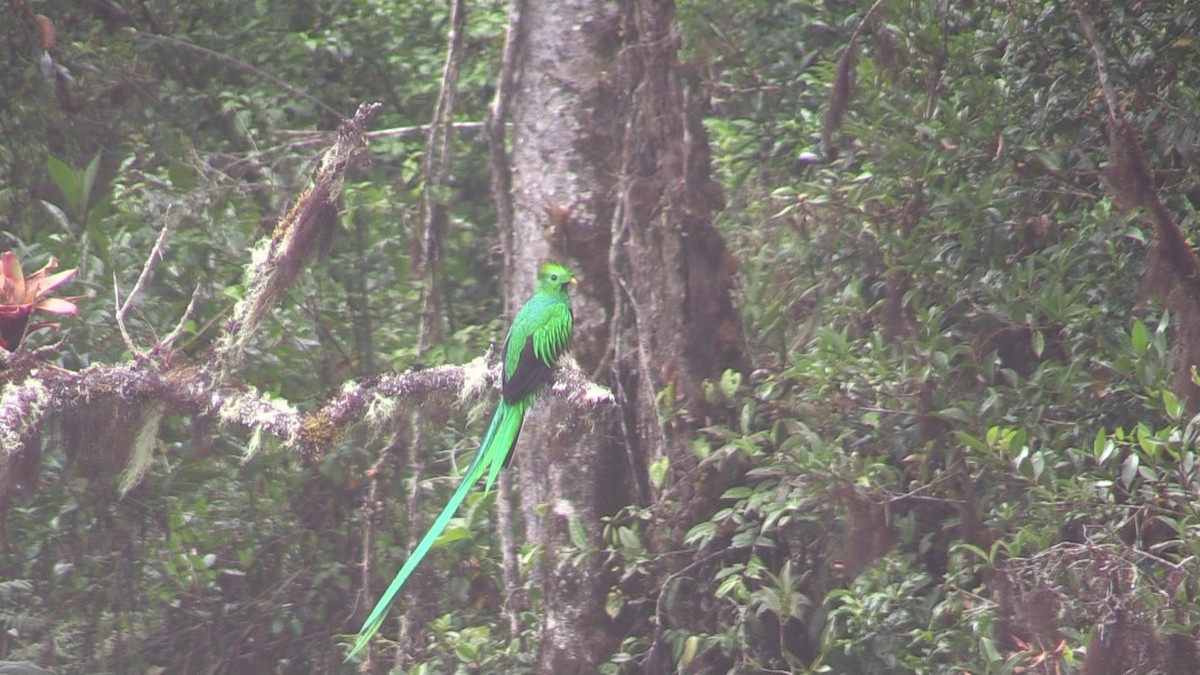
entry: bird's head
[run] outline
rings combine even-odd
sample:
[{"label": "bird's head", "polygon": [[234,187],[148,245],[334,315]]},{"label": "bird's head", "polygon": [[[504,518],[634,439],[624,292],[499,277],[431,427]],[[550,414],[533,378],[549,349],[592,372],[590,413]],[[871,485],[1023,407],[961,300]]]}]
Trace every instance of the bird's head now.
[{"label": "bird's head", "polygon": [[547,291],[564,292],[568,285],[576,285],[577,281],[572,272],[561,264],[548,262],[541,265],[538,276],[538,291]]}]

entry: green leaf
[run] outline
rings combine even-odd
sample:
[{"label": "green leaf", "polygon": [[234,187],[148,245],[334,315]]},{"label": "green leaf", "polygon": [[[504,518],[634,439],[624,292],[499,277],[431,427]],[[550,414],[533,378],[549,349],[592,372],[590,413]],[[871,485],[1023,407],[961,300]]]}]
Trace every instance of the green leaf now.
[{"label": "green leaf", "polygon": [[[1118,446],[1113,440],[1105,436],[1102,438],[1098,438],[1097,442],[1101,443],[1101,447],[1097,449],[1094,445],[1094,453],[1096,454],[1098,463],[1102,466],[1108,462],[1115,454]],[[1101,428],[1100,432],[1103,432],[1103,428]]]},{"label": "green leaf", "polygon": [[970,423],[971,418],[965,410],[957,407],[949,407],[936,412],[935,416],[946,421],[964,423]]},{"label": "green leaf", "polygon": [[625,605],[625,598],[624,594],[617,590],[613,590],[606,596],[605,609],[606,613],[611,619],[615,620],[619,616]]},{"label": "green leaf", "polygon": [[1131,343],[1134,354],[1138,356],[1144,355],[1148,346],[1150,341],[1148,331],[1144,323],[1139,320],[1135,320],[1131,332]]},{"label": "green leaf", "polygon": [[1169,419],[1177,423],[1181,421],[1183,411],[1182,406],[1177,396],[1169,389],[1162,390],[1162,398],[1165,411]]},{"label": "green leaf", "polygon": [[754,492],[752,487],[748,486],[735,486],[727,489],[722,495],[722,499],[731,499],[740,500],[750,497]]},{"label": "green leaf", "polygon": [[[736,589],[740,590],[744,588],[743,578],[739,575],[730,575],[720,584],[714,592],[714,596],[719,598],[730,594]],[[736,594],[741,596],[741,593]]]},{"label": "green leaf", "polygon": [[570,538],[575,547],[579,549],[585,549],[589,548],[589,542],[586,530],[581,520],[573,513],[569,519],[569,525],[568,529]]},{"label": "green leaf", "polygon": [[694,660],[698,652],[700,645],[700,638],[696,635],[690,635],[685,641],[683,651],[679,658],[679,668],[681,672],[686,671]]},{"label": "green leaf", "polygon": [[64,162],[51,154],[47,160],[47,167],[52,179],[64,197],[65,201],[71,208],[75,208],[78,203],[80,194],[80,181],[76,171]]},{"label": "green leaf", "polygon": [[738,372],[730,369],[725,371],[722,375],[720,383],[720,389],[727,399],[733,397],[737,392],[740,386],[742,379],[742,375]]},{"label": "green leaf", "polygon": [[92,194],[101,159],[101,151],[98,150],[90,161],[83,173],[76,207],[79,214],[87,214],[89,205],[92,200]]},{"label": "green leaf", "polygon": [[1007,440],[1009,452],[1015,455],[1023,453],[1027,451],[1026,443],[1027,437],[1027,431],[1023,428],[1019,428],[1012,431]]},{"label": "green leaf", "polygon": [[172,161],[167,166],[167,174],[169,179],[173,185],[181,190],[193,190],[199,184],[196,173],[190,165],[180,161]]},{"label": "green leaf", "polygon": [[955,437],[962,443],[975,450],[982,451],[986,451],[989,449],[987,444],[982,440],[962,430],[954,430]]},{"label": "green leaf", "polygon": [[1040,148],[1034,151],[1035,156],[1049,169],[1052,171],[1057,172],[1061,170],[1061,164],[1057,154],[1047,150]]},{"label": "green leaf", "polygon": [[1138,453],[1130,453],[1123,463],[1121,469],[1120,476],[1120,480],[1123,486],[1128,489],[1137,475],[1140,462]]},{"label": "green leaf", "polygon": [[618,531],[618,539],[620,543],[624,548],[636,551],[644,550],[642,544],[635,531],[628,527],[621,527]]},{"label": "green leaf", "polygon": [[71,221],[65,212],[58,206],[48,201],[41,200],[40,203],[59,225],[63,232],[72,232]]},{"label": "green leaf", "polygon": [[669,468],[669,458],[665,455],[663,455],[653,461],[649,468],[649,476],[653,485],[656,489],[660,489],[665,481],[665,478]]},{"label": "green leaf", "polygon": [[979,557],[981,561],[992,564],[992,560],[987,551],[976,545],[964,542],[957,542],[950,547],[952,551],[961,549],[974,554]]},{"label": "green leaf", "polygon": [[987,660],[988,663],[993,663],[1002,660],[1002,656],[991,639],[987,637],[979,637],[979,643],[980,649],[983,655]]},{"label": "green leaf", "polygon": [[[438,536],[433,545],[434,548],[442,547],[455,542],[470,539],[471,537],[470,529],[465,525],[453,526],[448,527]],[[461,524],[466,522],[462,519],[454,519]]]},{"label": "green leaf", "polygon": [[702,547],[708,543],[716,533],[717,529],[716,523],[710,521],[706,521],[697,524],[689,531],[685,537],[685,543],[698,548]]},{"label": "green leaf", "polygon": [[1045,466],[1045,460],[1044,453],[1040,450],[1031,454],[1029,459],[1032,470],[1032,476],[1035,480],[1039,480]]},{"label": "green leaf", "polygon": [[459,640],[454,643],[456,654],[461,660],[468,662],[474,661],[478,653],[477,646],[465,640]]},{"label": "green leaf", "polygon": [[756,405],[753,400],[749,400],[741,408],[739,419],[739,429],[744,434],[752,434],[754,417],[756,410]]}]

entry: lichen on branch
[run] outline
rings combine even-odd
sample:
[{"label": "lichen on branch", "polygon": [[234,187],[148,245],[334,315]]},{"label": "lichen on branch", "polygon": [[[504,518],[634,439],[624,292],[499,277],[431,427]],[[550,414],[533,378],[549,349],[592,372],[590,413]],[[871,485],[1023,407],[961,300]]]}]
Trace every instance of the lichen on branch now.
[{"label": "lichen on branch", "polygon": [[339,222],[339,208],[345,171],[351,160],[364,155],[367,147],[365,132],[367,123],[379,111],[381,103],[360,104],[356,116],[342,123],[336,141],[323,156],[314,181],[289,212],[276,226],[271,237],[264,239],[257,244],[246,272],[245,295],[237,304],[219,339],[211,366],[224,374],[236,371],[243,359],[244,349],[269,309],[281,298],[321,242],[332,236]]},{"label": "lichen on branch", "polygon": [[[39,364],[14,363],[15,370],[24,370],[24,377],[10,379],[0,392],[0,463],[21,450],[28,433],[39,426],[49,413],[114,400],[126,403],[164,404],[166,413],[217,417],[223,425],[238,427],[278,439],[284,448],[297,451],[306,457],[318,456],[329,448],[353,425],[365,422],[377,431],[388,427],[395,412],[409,405],[445,407],[457,405],[478,395],[482,385],[497,388],[501,369],[490,353],[465,364],[443,366],[361,378],[346,382],[317,408],[307,412],[245,384],[225,385],[211,372],[191,366],[168,368],[161,362],[145,359],[114,365],[95,365],[76,372]],[[548,391],[580,411],[595,410],[614,403],[611,391],[592,382],[570,361],[553,370]],[[394,414],[371,413],[383,410]]]}]

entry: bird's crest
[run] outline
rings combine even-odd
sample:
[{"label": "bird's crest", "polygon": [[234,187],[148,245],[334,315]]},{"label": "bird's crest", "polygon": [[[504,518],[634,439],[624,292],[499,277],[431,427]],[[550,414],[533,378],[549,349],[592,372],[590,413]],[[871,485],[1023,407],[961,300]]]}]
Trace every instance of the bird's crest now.
[{"label": "bird's crest", "polygon": [[575,276],[568,268],[556,262],[545,262],[539,267],[538,280],[538,286],[539,290],[565,290],[567,285],[573,285],[577,283]]}]

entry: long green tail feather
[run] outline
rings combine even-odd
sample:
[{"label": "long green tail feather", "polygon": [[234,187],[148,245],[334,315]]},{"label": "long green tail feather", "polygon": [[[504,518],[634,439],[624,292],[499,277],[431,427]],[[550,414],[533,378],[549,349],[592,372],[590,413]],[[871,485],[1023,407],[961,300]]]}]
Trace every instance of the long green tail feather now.
[{"label": "long green tail feather", "polygon": [[355,642],[345,660],[350,660],[367,645],[380,628],[397,593],[446,527],[472,487],[483,476],[484,470],[488,468],[488,477],[485,487],[485,494],[491,487],[514,443],[521,427],[526,407],[525,403],[508,404],[501,401],[477,452],[458,487],[442,511],[397,574],[364,623]]},{"label": "long green tail feather", "polygon": [[489,492],[500,470],[504,465],[517,440],[522,426],[527,404],[524,400],[514,404],[501,401],[480,446],[482,455],[485,451],[491,456],[483,462],[490,467],[485,485],[485,495]]}]

